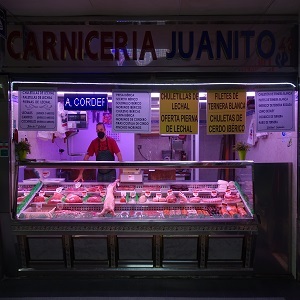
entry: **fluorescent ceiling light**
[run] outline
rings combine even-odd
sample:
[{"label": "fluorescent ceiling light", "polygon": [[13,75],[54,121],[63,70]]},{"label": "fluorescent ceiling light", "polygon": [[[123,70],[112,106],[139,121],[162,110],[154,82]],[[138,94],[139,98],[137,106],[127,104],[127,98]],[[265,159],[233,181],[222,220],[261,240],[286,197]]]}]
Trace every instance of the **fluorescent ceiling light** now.
[{"label": "fluorescent ceiling light", "polygon": [[172,86],[176,87],[181,86],[219,86],[223,85],[228,86],[226,85],[236,86],[234,85],[241,86],[241,85],[248,86],[272,86],[285,85],[289,85],[294,88],[297,88],[293,83],[289,82],[267,82],[263,83],[259,82],[234,82],[236,83],[228,82],[220,82],[206,83],[202,82],[192,83],[180,83],[176,82],[172,83],[151,83],[147,82],[143,83],[135,83],[113,82],[109,83],[105,82],[98,83],[80,82],[47,82],[27,81],[12,81],[12,88],[14,84],[32,84],[32,87],[34,87],[34,84],[40,84],[63,85],[70,85],[103,86],[103,85],[108,86],[150,86]]}]

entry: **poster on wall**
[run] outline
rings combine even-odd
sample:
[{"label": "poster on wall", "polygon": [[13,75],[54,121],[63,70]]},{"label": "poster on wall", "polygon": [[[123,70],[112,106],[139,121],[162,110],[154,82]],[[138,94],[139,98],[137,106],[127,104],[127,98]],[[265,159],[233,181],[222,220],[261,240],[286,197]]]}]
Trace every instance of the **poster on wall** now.
[{"label": "poster on wall", "polygon": [[295,130],[294,97],[294,91],[273,91],[261,90],[256,92],[255,100],[256,122],[256,132],[280,132],[293,131]]},{"label": "poster on wall", "polygon": [[109,112],[103,112],[102,122],[106,125],[112,125],[112,114]]},{"label": "poster on wall", "polygon": [[113,127],[113,131],[117,132],[138,133],[151,133],[151,95],[149,92],[145,92],[125,91],[121,90],[119,91],[113,91],[112,96],[112,107]]},{"label": "poster on wall", "polygon": [[27,88],[29,89],[19,89],[18,114],[18,130],[35,131],[57,131],[57,91],[53,89]]},{"label": "poster on wall", "polygon": [[207,134],[210,135],[237,134],[242,134],[245,132],[246,116],[246,91],[236,90],[231,91],[227,90],[216,90],[207,92]]},{"label": "poster on wall", "polygon": [[198,123],[199,101],[199,95],[198,91],[160,91],[160,134],[181,135],[198,134]]}]

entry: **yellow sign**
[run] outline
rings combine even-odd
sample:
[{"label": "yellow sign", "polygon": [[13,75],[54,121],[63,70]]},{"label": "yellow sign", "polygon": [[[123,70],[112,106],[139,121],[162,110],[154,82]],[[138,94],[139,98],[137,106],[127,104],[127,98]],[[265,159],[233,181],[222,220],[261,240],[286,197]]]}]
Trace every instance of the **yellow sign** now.
[{"label": "yellow sign", "polygon": [[198,134],[198,110],[199,112],[198,91],[162,91],[160,94],[160,134],[183,134],[181,135]]},{"label": "yellow sign", "polygon": [[207,135],[220,134],[241,134],[245,132],[246,116],[246,91],[211,91],[207,92]]}]

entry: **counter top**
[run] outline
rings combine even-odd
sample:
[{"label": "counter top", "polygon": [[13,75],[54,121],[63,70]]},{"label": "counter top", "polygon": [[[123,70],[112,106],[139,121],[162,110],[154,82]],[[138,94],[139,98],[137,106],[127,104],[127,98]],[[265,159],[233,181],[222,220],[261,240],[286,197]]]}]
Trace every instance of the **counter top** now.
[{"label": "counter top", "polygon": [[167,168],[182,169],[205,168],[214,168],[218,169],[223,168],[241,168],[249,166],[253,166],[254,162],[247,160],[232,160],[228,161],[125,161],[121,162],[115,161],[55,161],[37,162],[33,161],[23,162],[19,162],[19,166],[23,166],[23,165],[34,168],[66,168],[73,169],[84,168],[89,169],[100,168],[129,168],[156,169],[163,169]]}]

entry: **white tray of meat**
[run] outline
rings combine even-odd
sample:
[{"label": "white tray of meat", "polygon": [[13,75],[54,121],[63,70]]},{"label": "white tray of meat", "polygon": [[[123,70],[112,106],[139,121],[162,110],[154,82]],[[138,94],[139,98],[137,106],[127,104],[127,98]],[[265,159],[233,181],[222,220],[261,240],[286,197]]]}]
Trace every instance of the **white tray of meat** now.
[{"label": "white tray of meat", "polygon": [[97,196],[89,196],[82,202],[89,204],[99,204],[103,203],[102,198],[103,197]]},{"label": "white tray of meat", "polygon": [[64,195],[60,193],[54,192],[53,195],[48,198],[47,203],[48,204],[53,204],[62,203],[64,198]]},{"label": "white tray of meat", "polygon": [[79,196],[73,193],[71,193],[67,195],[65,199],[65,203],[72,204],[84,203],[83,202],[83,201],[82,197]]},{"label": "white tray of meat", "polygon": [[105,187],[100,185],[95,185],[97,186],[87,186],[86,189],[87,193],[98,193],[104,191],[105,191]]},{"label": "white tray of meat", "polygon": [[44,205],[40,207],[37,206],[33,206],[29,207],[22,212],[19,217],[21,219],[49,219],[53,217],[53,214],[55,210],[55,206]]}]

